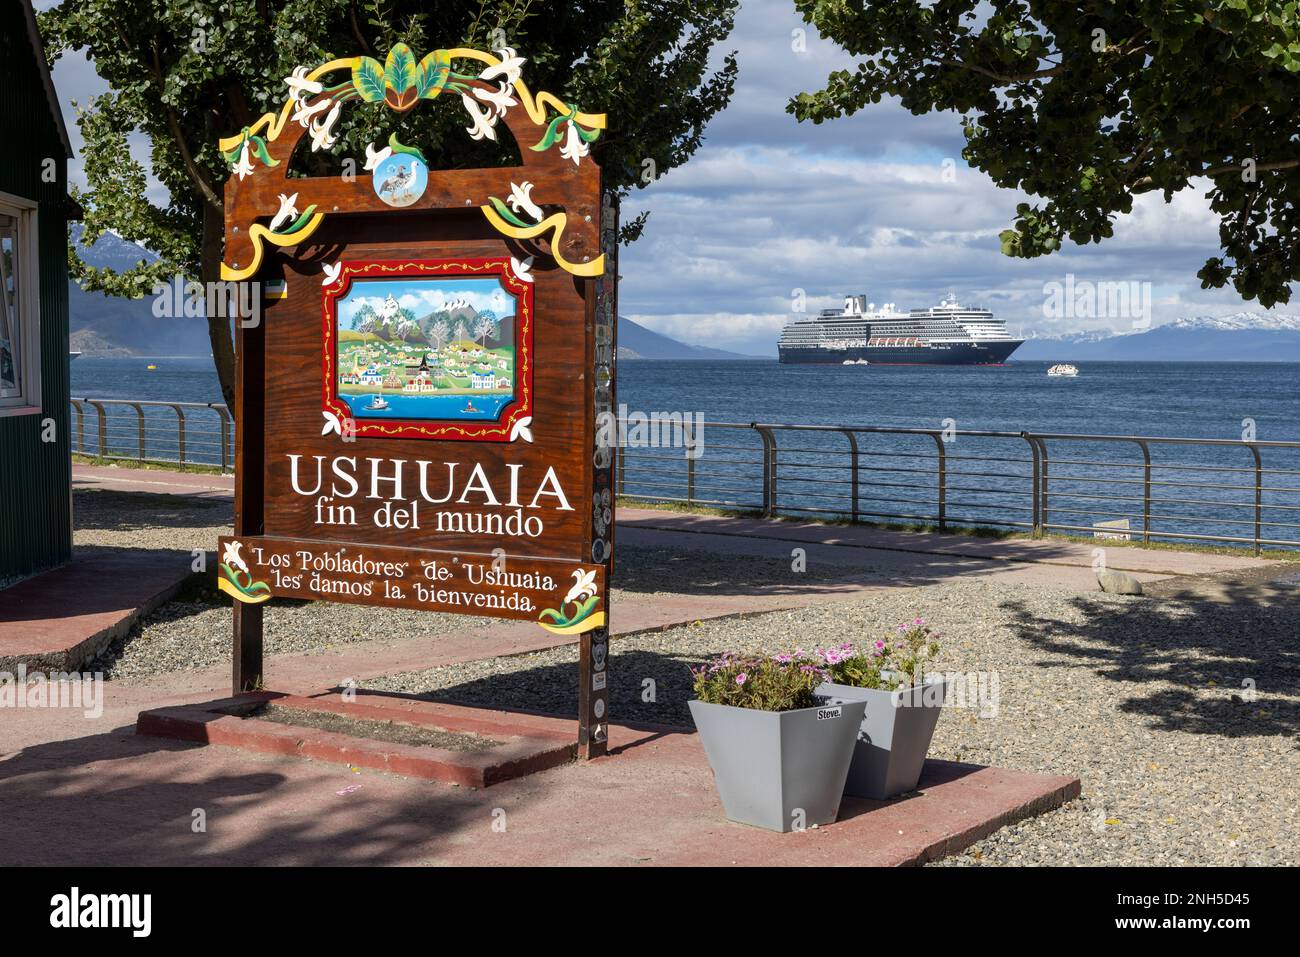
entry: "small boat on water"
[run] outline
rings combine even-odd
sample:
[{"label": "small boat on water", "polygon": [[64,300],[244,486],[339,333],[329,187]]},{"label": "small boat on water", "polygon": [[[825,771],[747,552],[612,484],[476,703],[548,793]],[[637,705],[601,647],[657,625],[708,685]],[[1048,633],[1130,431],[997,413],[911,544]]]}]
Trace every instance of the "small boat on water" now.
[{"label": "small boat on water", "polygon": [[465,408],[460,411],[467,413],[478,413],[480,410],[473,406],[472,400],[467,400],[467,404]]},{"label": "small boat on water", "polygon": [[364,407],[366,411],[383,411],[389,409],[390,405],[382,396],[376,396],[368,405]]},{"label": "small boat on water", "polygon": [[1055,377],[1074,377],[1078,375],[1078,370],[1076,366],[1066,363],[1056,364],[1049,368],[1047,375]]},{"label": "small boat on water", "polygon": [[158,367],[154,364],[149,364],[145,367],[147,371],[156,371]]}]

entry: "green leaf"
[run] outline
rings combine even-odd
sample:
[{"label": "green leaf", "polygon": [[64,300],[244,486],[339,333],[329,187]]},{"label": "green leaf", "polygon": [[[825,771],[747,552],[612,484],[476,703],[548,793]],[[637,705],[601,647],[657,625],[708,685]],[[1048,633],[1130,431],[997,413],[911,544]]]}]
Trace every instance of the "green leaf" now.
[{"label": "green leaf", "polygon": [[383,102],[384,98],[385,78],[384,70],[376,59],[364,56],[359,58],[352,72],[352,83],[354,88],[363,100],[367,102]]},{"label": "green leaf", "polygon": [[425,56],[418,65],[415,82],[417,94],[420,98],[431,99],[435,97],[441,92],[447,81],[450,73],[451,61],[444,50],[437,50]]},{"label": "green leaf", "polygon": [[525,222],[521,219],[504,203],[496,197],[489,197],[489,201],[500,216],[515,226],[522,228],[527,228],[535,224]]},{"label": "green leaf", "polygon": [[398,93],[404,93],[416,83],[416,59],[407,44],[398,42],[389,52],[384,67],[384,76],[386,83]]},{"label": "green leaf", "polygon": [[388,144],[394,153],[400,153],[414,156],[416,158],[427,167],[428,162],[424,155],[418,148],[404,145],[398,141],[396,133],[392,133],[388,140]]},{"label": "green leaf", "polygon": [[555,141],[559,124],[565,121],[566,118],[557,116],[550,123],[546,131],[541,140],[537,143],[530,147],[531,150],[540,152],[549,149]]},{"label": "green leaf", "polygon": [[312,204],[302,211],[298,218],[289,226],[278,231],[279,234],[284,235],[292,234],[302,228],[311,218],[317,208],[317,204]]}]

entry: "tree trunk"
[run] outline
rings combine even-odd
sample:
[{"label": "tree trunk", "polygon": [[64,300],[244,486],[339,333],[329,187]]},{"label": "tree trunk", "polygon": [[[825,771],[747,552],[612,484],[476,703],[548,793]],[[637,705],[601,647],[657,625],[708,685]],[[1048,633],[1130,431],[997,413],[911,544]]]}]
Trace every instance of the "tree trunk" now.
[{"label": "tree trunk", "polygon": [[[235,358],[231,318],[226,315],[215,315],[226,311],[212,308],[209,303],[208,328],[212,354],[224,401],[233,419],[236,410],[235,391]],[[206,284],[219,281],[224,251],[224,219],[221,212],[204,203],[203,212],[201,258],[201,281]]]}]

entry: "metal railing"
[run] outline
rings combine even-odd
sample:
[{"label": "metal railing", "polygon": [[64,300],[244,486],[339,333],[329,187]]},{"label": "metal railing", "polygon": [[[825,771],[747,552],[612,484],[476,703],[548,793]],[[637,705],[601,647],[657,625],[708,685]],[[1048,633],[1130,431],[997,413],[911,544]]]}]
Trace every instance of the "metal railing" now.
[{"label": "metal railing", "polygon": [[225,473],[233,470],[233,421],[225,404],[112,399],[72,398],[71,405],[73,412],[74,452],[106,459],[150,463],[217,466]]},{"label": "metal railing", "polygon": [[617,489],[625,499],[751,510],[767,516],[817,516],[857,522],[898,522],[943,528],[981,527],[1102,536],[1143,541],[1186,541],[1289,548],[1300,546],[1300,442],[877,427],[704,422],[697,455],[691,452],[697,440],[687,419],[683,447],[625,447],[619,459]]},{"label": "metal railing", "polygon": [[[1213,542],[1254,547],[1300,548],[1300,442],[881,427],[705,422],[698,437],[684,420],[684,443],[675,447],[631,444],[618,457],[616,488],[625,499],[754,511],[766,516],[810,516],[860,522],[899,522],[947,528],[976,527],[1108,536],[1141,540]],[[233,422],[225,404],[81,398],[72,400],[76,452],[111,460],[233,468]]]}]

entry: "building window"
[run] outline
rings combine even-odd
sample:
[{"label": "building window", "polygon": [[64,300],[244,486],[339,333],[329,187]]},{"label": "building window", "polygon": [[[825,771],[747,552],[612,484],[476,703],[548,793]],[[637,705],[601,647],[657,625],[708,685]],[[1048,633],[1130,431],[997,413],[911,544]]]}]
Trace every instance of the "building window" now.
[{"label": "building window", "polygon": [[29,200],[0,192],[0,416],[40,412],[40,314],[37,257],[37,204]]}]

